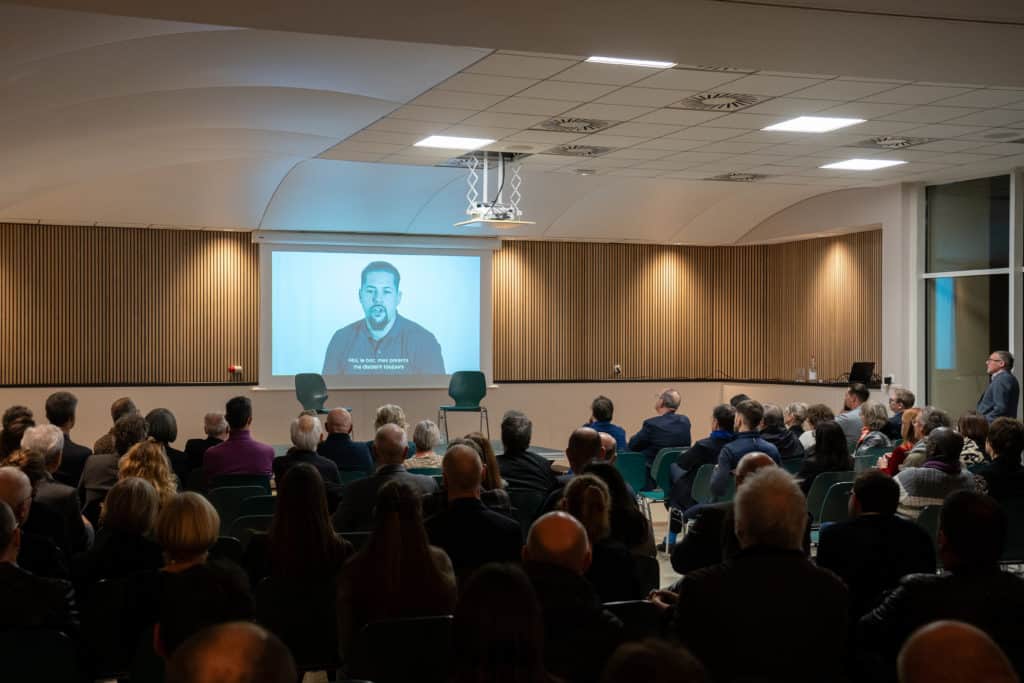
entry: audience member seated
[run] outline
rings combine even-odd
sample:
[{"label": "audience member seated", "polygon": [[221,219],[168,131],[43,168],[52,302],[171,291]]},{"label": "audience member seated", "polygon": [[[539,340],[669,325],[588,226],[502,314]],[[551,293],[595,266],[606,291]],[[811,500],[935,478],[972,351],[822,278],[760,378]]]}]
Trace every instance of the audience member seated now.
[{"label": "audience member seated", "polygon": [[807,408],[805,421],[803,427],[804,431],[800,436],[800,442],[805,450],[805,456],[813,447],[815,442],[814,440],[815,430],[818,424],[825,421],[834,421],[835,416],[831,408],[824,404],[812,404]]},{"label": "audience member seated", "polygon": [[[22,568],[43,577],[66,579],[69,575],[65,549],[57,544],[65,539],[63,521],[57,516],[45,525],[47,533],[34,533],[25,527],[33,506],[33,493],[32,484],[27,474],[16,466],[2,466],[0,470],[0,501],[7,503],[16,518],[20,533],[20,540],[17,558],[17,564]],[[39,506],[38,511],[46,509]]]},{"label": "audience member seated", "polygon": [[922,411],[918,408],[908,408],[902,412],[901,438],[902,443],[894,447],[892,452],[879,458],[877,467],[890,476],[894,476],[899,472],[908,453],[917,444],[920,432],[916,424]]},{"label": "audience member seated", "polygon": [[19,565],[18,559],[23,532],[19,527],[19,522],[11,508],[6,502],[0,499],[0,603],[3,607],[0,611],[0,638],[3,631],[39,628],[58,630],[75,637],[78,627],[78,617],[73,588],[68,581],[37,576]]},{"label": "audience member seated", "polygon": [[[357,634],[367,623],[390,619],[441,615],[453,613],[456,600],[456,582],[451,562],[443,550],[430,545],[423,523],[419,495],[415,489],[399,478],[382,484],[373,513],[373,528],[366,545],[345,564],[340,576],[337,607],[339,639],[342,653],[348,652]],[[378,432],[402,431],[395,425],[385,425]],[[382,444],[379,438],[377,444],[379,450]]]},{"label": "audience member seated", "polygon": [[963,437],[947,427],[939,427],[931,432],[926,439],[925,463],[920,467],[905,468],[894,478],[900,488],[899,514],[910,519],[916,519],[924,507],[931,505],[942,505],[948,494],[961,490],[973,491],[976,487],[973,475],[963,467],[959,457],[963,446]]},{"label": "audience member seated", "polygon": [[78,586],[87,586],[105,579],[121,579],[136,574],[158,570],[163,566],[162,548],[151,538],[159,508],[159,498],[153,486],[146,480],[135,477],[129,477],[119,481],[112,487],[104,501],[100,518],[100,527],[92,547],[87,553],[77,555],[74,559],[73,575]]},{"label": "audience member seated", "polygon": [[[715,681],[751,680],[803,681],[816,683],[843,679],[842,663],[847,655],[848,599],[846,587],[832,572],[815,567],[800,548],[808,520],[805,498],[790,474],[779,468],[766,467],[753,474],[738,490],[735,500],[735,528],[742,550],[730,561],[686,575],[680,582],[678,597],[664,591],[657,594],[657,602],[675,602],[672,628],[679,640],[703,663]],[[799,654],[793,651],[794,638],[799,644]]]},{"label": "audience member seated", "polygon": [[933,622],[919,629],[908,639],[898,656],[897,666],[900,683],[958,683],[971,680],[989,683],[1019,683],[1019,678],[1005,654],[984,631],[962,622],[945,620]]},{"label": "audience member seated", "polygon": [[786,405],[783,411],[783,416],[785,427],[798,439],[802,436],[804,429],[803,425],[806,419],[808,404],[800,402],[795,402]]},{"label": "audience member seated", "polygon": [[87,518],[91,507],[96,510],[96,517],[90,517],[93,522],[98,515],[98,506],[109,490],[118,481],[119,459],[135,445],[147,439],[148,426],[144,418],[136,412],[130,412],[118,419],[112,431],[114,440],[112,452],[96,451],[87,461],[77,490]]},{"label": "audience member seated", "polygon": [[[671,550],[671,563],[674,570],[682,575],[729,560],[739,552],[740,546],[734,530],[734,501],[724,501],[700,506],[690,529]],[[765,454],[757,452],[745,454],[735,471],[737,489],[744,485],[750,475],[762,468],[776,466],[775,461]]]},{"label": "audience member seated", "polygon": [[952,428],[952,421],[948,413],[933,406],[924,406],[915,421],[915,429],[917,437],[917,441],[914,446],[907,454],[901,466],[900,471],[907,468],[922,466],[926,461],[926,437],[936,428]]},{"label": "audience member seated", "polygon": [[658,639],[651,638],[638,642],[625,643],[618,648],[609,661],[600,683],[635,683],[639,681],[646,683],[709,683],[709,679],[703,665],[684,648]]},{"label": "audience member seated", "polygon": [[342,500],[333,517],[333,523],[336,530],[344,532],[370,530],[374,519],[374,507],[378,502],[378,492],[387,482],[396,481],[407,485],[421,497],[437,490],[437,485],[433,477],[409,473],[404,466],[407,450],[407,438],[404,430],[397,425],[388,423],[377,429],[374,452],[377,465],[376,473],[370,477],[351,482],[345,487]]},{"label": "audience member seated", "polygon": [[864,384],[858,383],[852,383],[845,394],[843,410],[836,416],[834,421],[843,429],[849,449],[853,448],[860,438],[863,426],[863,421],[861,415],[861,406],[870,398],[870,392]]},{"label": "audience member seated", "polygon": [[45,405],[45,411],[47,419],[51,424],[59,428],[63,434],[63,448],[58,470],[52,476],[59,482],[74,488],[78,486],[86,459],[93,453],[89,448],[75,443],[71,440],[70,432],[74,427],[78,400],[72,393],[64,391],[60,391],[48,396]]},{"label": "audience member seated", "polygon": [[164,572],[180,572],[192,567],[206,562],[209,550],[217,540],[220,526],[220,518],[215,508],[205,497],[193,492],[184,492],[174,496],[160,508],[154,531],[155,538],[163,550],[165,563]]},{"label": "audience member seated", "polygon": [[416,424],[413,431],[413,443],[415,447],[415,454],[405,462],[407,469],[437,469],[441,467],[441,456],[433,451],[440,443],[440,433],[436,424],[429,420],[424,420]]},{"label": "audience member seated", "polygon": [[65,535],[71,547],[64,549],[70,553],[86,551],[92,540],[92,527],[80,514],[80,503],[76,489],[56,481],[54,476],[61,466],[63,449],[63,432],[55,425],[43,425],[27,429],[22,439],[22,449],[41,458],[45,468],[43,479],[36,484],[34,500],[35,504],[49,507],[62,517],[65,529]]},{"label": "audience member seated", "polygon": [[5,462],[8,457],[19,448],[23,435],[28,428],[35,426],[35,422],[32,411],[25,406],[17,405],[7,409],[4,413],[2,419],[2,432],[0,432],[0,463]]},{"label": "audience member seated", "polygon": [[771,444],[761,438],[757,430],[763,418],[763,407],[758,401],[746,400],[735,406],[738,423],[734,440],[724,446],[719,453],[718,461],[712,475],[710,486],[711,493],[716,499],[724,496],[727,490],[730,477],[743,456],[752,452],[766,453],[777,464],[782,464],[778,450]]},{"label": "audience member seated", "polygon": [[425,527],[431,544],[442,549],[448,554],[460,584],[477,568],[489,562],[518,562],[521,556],[522,532],[518,523],[509,517],[486,507],[480,500],[483,465],[477,452],[468,445],[452,445],[443,458],[443,467],[447,506],[426,522]]},{"label": "audience member seated", "polygon": [[575,518],[565,512],[551,512],[540,517],[531,527],[523,553],[526,571],[540,602],[544,622],[545,652],[546,667],[552,674],[572,683],[598,681],[605,663],[623,638],[623,626],[621,621],[602,607],[599,597],[585,575],[591,563],[592,556],[585,529]]},{"label": "audience member seated", "polygon": [[744,393],[740,393],[732,396],[729,400],[729,404],[735,409],[738,405],[744,401],[749,400],[751,397]]},{"label": "audience member seated", "polygon": [[178,486],[167,459],[164,454],[163,446],[150,437],[134,446],[118,461],[118,478],[138,477],[146,480],[153,486],[157,493],[161,506],[172,500],[178,491]]},{"label": "audience member seated", "polygon": [[[898,588],[887,596],[879,606],[860,620],[859,639],[863,650],[880,656],[883,676],[891,677],[899,650],[917,628],[937,620],[952,619],[973,625],[991,637],[1008,656],[1019,676],[1024,666],[1024,623],[1020,619],[1024,604],[1024,579],[1000,570],[999,563],[1007,535],[1008,521],[1006,514],[994,499],[971,491],[958,491],[948,497],[942,507],[938,540],[940,558],[946,574],[917,574],[905,577]],[[972,676],[964,680],[986,680]]]},{"label": "audience member seated", "polygon": [[511,511],[511,502],[505,489],[507,484],[502,478],[498,460],[491,442],[481,432],[471,432],[464,438],[476,444],[484,469],[482,485],[483,491],[481,498],[485,504],[492,508]]},{"label": "audience member seated", "polygon": [[[670,467],[670,477],[673,484],[668,496],[669,507],[679,510],[685,510],[698,503],[692,496],[692,486],[698,470],[704,465],[715,465],[723,447],[734,439],[735,408],[727,404],[720,404],[713,409],[709,436],[698,441],[674,463]],[[673,515],[670,521],[670,544],[674,543],[672,536],[681,530],[679,518]]]},{"label": "audience member seated", "polygon": [[805,495],[809,492],[816,477],[820,474],[826,472],[841,472],[853,470],[853,461],[848,451],[846,437],[841,427],[835,421],[826,421],[818,424],[815,430],[815,444],[796,476]]},{"label": "audience member seated", "polygon": [[1022,468],[1021,456],[1024,449],[1024,424],[1015,419],[1002,417],[994,420],[988,428],[986,444],[986,449],[990,461],[975,468],[974,474],[983,478],[989,494],[998,500],[1024,497],[1024,468]]},{"label": "audience member seated", "polygon": [[229,428],[223,412],[211,412],[204,415],[204,431],[206,438],[194,438],[187,441],[184,449],[189,471],[201,469],[205,453],[209,448],[221,444],[228,436]]},{"label": "audience member seated", "polygon": [[601,395],[592,400],[591,411],[591,419],[583,426],[591,428],[600,433],[606,433],[614,439],[617,450],[627,450],[626,432],[622,427],[613,423],[614,403],[607,397]]},{"label": "audience member seated", "polygon": [[497,458],[501,476],[508,488],[536,490],[547,495],[557,486],[555,475],[548,460],[528,450],[532,435],[532,421],[524,414],[517,411],[508,411],[503,417],[501,425],[501,435],[503,446],[503,453]]},{"label": "audience member seated", "polygon": [[462,591],[454,616],[452,640],[454,645],[452,683],[560,683],[545,670],[543,623],[540,606],[532,586],[520,567],[507,564],[490,564],[484,566],[471,577]]},{"label": "audience member seated", "polygon": [[[375,414],[374,429],[374,434],[383,426],[387,424],[393,424],[406,431],[408,427],[406,416],[403,409],[398,404],[386,404],[378,407]],[[375,441],[371,439],[367,443],[371,456],[374,457]],[[414,447],[410,442],[408,446],[407,458],[413,455]]]},{"label": "audience member seated", "polygon": [[224,475],[241,474],[270,476],[272,472],[272,462],[274,458],[274,452],[271,446],[252,439],[251,430],[253,415],[251,399],[245,397],[234,397],[226,403],[225,415],[230,431],[227,439],[224,443],[209,448],[204,455],[203,469],[207,483],[212,485],[216,477]]},{"label": "audience member seated", "polygon": [[601,602],[643,599],[645,590],[635,578],[633,559],[625,545],[610,536],[610,495],[607,487],[601,479],[591,474],[581,474],[573,479],[566,487],[564,497],[560,503],[563,509],[579,521],[586,531],[592,554],[592,562],[585,575],[596,591]]},{"label": "audience member seated", "polygon": [[294,683],[300,679],[288,648],[275,636],[257,625],[241,621],[220,624],[203,629],[183,642],[167,662],[165,683]]},{"label": "audience member seated", "polygon": [[326,439],[320,443],[317,450],[318,454],[334,462],[340,471],[361,471],[371,475],[374,470],[374,465],[370,450],[366,442],[352,440],[353,422],[350,414],[345,408],[335,408],[328,413],[326,420]]},{"label": "audience member seated", "polygon": [[606,433],[602,432],[599,433],[602,449],[600,460],[610,464],[614,464],[617,458],[617,445],[614,437]]},{"label": "audience member seated", "polygon": [[887,427],[883,430],[888,437],[893,440],[904,438],[902,428],[904,422],[903,417],[903,413],[907,410],[914,407],[916,400],[915,394],[904,387],[894,386],[889,389],[889,409],[892,413],[887,422]]},{"label": "audience member seated", "polygon": [[111,416],[113,425],[108,433],[102,436],[95,442],[92,450],[94,454],[111,454],[116,453],[116,444],[115,431],[117,422],[124,416],[140,413],[138,409],[130,397],[122,397],[114,401],[111,406]]},{"label": "audience member seated", "polygon": [[782,409],[778,406],[771,404],[763,405],[764,413],[760,427],[760,434],[761,438],[776,447],[782,460],[801,460],[804,456],[804,448],[799,442],[799,435],[795,435],[787,427]]},{"label": "audience member seated", "polygon": [[935,573],[935,548],[927,533],[920,525],[895,515],[899,500],[899,487],[891,477],[878,470],[869,470],[857,476],[849,504],[851,519],[823,526],[821,531],[816,560],[819,566],[831,570],[843,579],[850,591],[851,616],[855,620],[875,607],[886,593],[896,587],[902,577],[912,573]]},{"label": "audience member seated", "polygon": [[171,444],[177,440],[178,430],[176,419],[172,412],[165,408],[155,408],[145,415],[149,430],[149,437],[161,446],[174,474],[177,478],[180,486],[184,487],[191,469],[188,460],[188,456],[182,451],[173,448]]},{"label": "audience member seated", "polygon": [[[691,445],[691,424],[689,418],[685,415],[677,413],[681,400],[678,391],[669,388],[664,390],[657,399],[654,408],[657,415],[644,421],[639,432],[630,439],[627,445],[629,451],[643,453],[647,459],[649,469],[657,454],[664,447],[686,447]],[[654,481],[648,475],[648,488],[654,488]]]},{"label": "audience member seated", "polygon": [[603,452],[600,434],[591,428],[587,427],[582,427],[574,430],[570,436],[566,451],[566,457],[570,466],[570,472],[556,477],[556,487],[548,496],[542,508],[543,512],[548,512],[559,508],[566,486],[592,462],[599,461]]},{"label": "audience member seated", "polygon": [[866,401],[861,407],[862,430],[856,446],[855,456],[865,455],[869,449],[882,447],[887,448],[891,447],[891,441],[884,431],[888,424],[888,414],[886,408],[880,403],[873,401]]},{"label": "audience member seated", "polygon": [[303,463],[311,465],[318,471],[327,491],[328,499],[334,499],[328,506],[334,509],[341,497],[341,481],[338,467],[333,461],[317,454],[317,449],[324,437],[323,427],[318,417],[310,415],[301,415],[290,423],[290,439],[293,447],[284,455],[276,458],[272,461],[272,469],[277,486],[280,487],[286,475],[292,467]]},{"label": "audience member seated", "polygon": [[614,465],[604,462],[593,462],[584,469],[585,473],[595,475],[604,482],[608,489],[611,498],[610,521],[610,536],[627,547],[631,554],[655,558],[657,553],[652,527],[636,502],[636,496],[631,492],[622,475]]},{"label": "audience member seated", "polygon": [[291,467],[279,482],[273,521],[268,533],[255,533],[246,546],[243,564],[247,570],[251,585],[255,586],[264,578],[269,576],[298,583],[314,582],[335,578],[353,551],[351,543],[338,538],[331,525],[324,483],[317,469],[309,463],[298,463]]},{"label": "audience member seated", "polygon": [[957,422],[957,430],[964,438],[964,445],[961,454],[961,462],[968,467],[981,464],[986,461],[986,442],[989,429],[989,421],[983,416],[974,411],[970,410],[961,415]]}]

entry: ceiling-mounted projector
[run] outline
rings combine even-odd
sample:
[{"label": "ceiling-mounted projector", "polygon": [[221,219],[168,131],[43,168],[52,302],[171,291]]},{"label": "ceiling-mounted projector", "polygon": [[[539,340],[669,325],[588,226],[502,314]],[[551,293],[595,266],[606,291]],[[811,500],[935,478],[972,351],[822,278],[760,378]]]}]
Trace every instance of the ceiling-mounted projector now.
[{"label": "ceiling-mounted projector", "polygon": [[[453,227],[490,227],[500,229],[508,229],[526,225],[534,225],[532,221],[521,220],[523,213],[519,207],[521,196],[520,188],[522,181],[520,173],[520,164],[516,162],[520,155],[504,152],[477,151],[465,156],[465,165],[468,171],[467,180],[467,205],[466,214],[471,217],[467,220],[455,223]],[[492,163],[494,167],[496,189],[492,199],[490,188]],[[509,198],[505,203],[506,179],[511,176],[508,184]]]}]

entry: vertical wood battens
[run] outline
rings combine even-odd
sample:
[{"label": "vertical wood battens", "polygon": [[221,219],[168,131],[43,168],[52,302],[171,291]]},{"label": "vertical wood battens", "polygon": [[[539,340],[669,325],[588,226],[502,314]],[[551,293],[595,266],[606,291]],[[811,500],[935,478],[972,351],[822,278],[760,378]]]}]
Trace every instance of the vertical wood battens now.
[{"label": "vertical wood battens", "polygon": [[4,327],[0,339],[0,385],[43,385],[231,383],[226,367],[233,362],[244,366],[244,378],[254,381],[258,375],[258,325],[259,295],[258,248],[247,233],[0,224],[0,317]]},{"label": "vertical wood battens", "polygon": [[823,380],[839,379],[855,360],[881,360],[881,231],[875,231],[784,244],[731,247],[687,247],[652,245],[508,241],[495,256],[493,275],[494,331],[494,374],[497,381],[568,380],[614,379],[613,365],[622,365],[622,379],[693,378],[792,380],[816,356],[818,375]]}]

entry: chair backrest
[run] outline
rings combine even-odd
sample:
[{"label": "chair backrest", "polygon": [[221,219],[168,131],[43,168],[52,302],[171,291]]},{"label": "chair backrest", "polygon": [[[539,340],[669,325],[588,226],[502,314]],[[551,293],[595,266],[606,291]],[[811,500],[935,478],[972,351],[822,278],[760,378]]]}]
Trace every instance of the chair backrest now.
[{"label": "chair backrest", "polygon": [[254,594],[257,621],[280,638],[289,649],[300,671],[335,671],[340,665],[337,630],[335,581],[296,581],[292,579],[283,580],[267,577],[258,584]]},{"label": "chair backrest", "polygon": [[260,495],[247,498],[242,501],[238,513],[238,517],[257,515],[273,515],[276,508],[276,503],[277,497],[272,495]]},{"label": "chair backrest", "polygon": [[[347,671],[349,677],[371,680],[375,683],[407,683],[412,680],[421,683],[443,683],[448,680],[451,648],[452,616],[439,616],[389,620],[371,623],[364,627],[357,637],[351,652],[346,653],[348,662]],[[396,647],[401,644],[401,656],[396,656]]]},{"label": "chair backrest", "polygon": [[205,475],[201,467],[197,467],[189,472],[184,483],[184,490],[201,493],[205,493],[207,489]]},{"label": "chair backrest", "polygon": [[661,610],[652,603],[646,600],[625,601],[605,603],[603,607],[621,620],[626,628],[623,637],[623,641],[636,641],[648,638],[661,636],[662,626],[662,617]]},{"label": "chair backrest", "polygon": [[854,457],[854,472],[858,474],[876,467],[880,455],[870,453],[868,454],[859,455]]},{"label": "chair backrest", "polygon": [[295,375],[295,385],[296,397],[302,406],[304,410],[319,410],[323,408],[328,396],[326,385],[322,376],[317,373],[300,373]]},{"label": "chair backrest", "polygon": [[228,536],[219,536],[212,547],[210,548],[209,555],[212,559],[224,559],[229,560],[241,566],[243,561],[244,549],[240,541],[236,538]]},{"label": "chair backrest", "polygon": [[242,502],[248,498],[264,495],[265,491],[260,486],[224,486],[211,489],[208,493],[207,497],[219,514],[221,523],[220,535],[230,535],[229,531],[233,522],[239,516]]},{"label": "chair backrest", "polygon": [[412,474],[435,477],[438,476],[442,476],[443,474],[442,468],[410,468],[408,471]]},{"label": "chair backrest", "polygon": [[252,474],[230,474],[215,477],[209,482],[208,489],[212,489],[226,487],[249,486],[258,486],[263,489],[262,493],[271,494],[270,476],[266,475]]},{"label": "chair backrest", "polygon": [[667,494],[671,490],[670,469],[672,464],[676,463],[681,455],[688,451],[690,447],[683,447],[681,448],[662,448],[656,456],[651,469],[652,477],[655,481],[659,489]]},{"label": "chair backrest", "polygon": [[853,482],[839,482],[831,486],[825,496],[820,513],[820,523],[843,521],[849,519],[849,501],[853,487]]},{"label": "chair backrest", "polygon": [[710,488],[712,474],[715,466],[710,464],[704,464],[698,470],[694,478],[691,490],[691,495],[697,503],[704,504],[712,502],[712,496]]},{"label": "chair backrest", "polygon": [[831,487],[835,484],[841,482],[853,482],[855,475],[854,471],[845,471],[841,472],[822,472],[815,477],[807,496],[807,508],[816,523],[821,522],[821,512],[825,497]]},{"label": "chair backrest", "polygon": [[533,522],[539,515],[546,498],[545,494],[536,490],[528,489],[517,489],[509,488],[507,491],[512,507],[518,510],[518,521],[525,536]]},{"label": "chair backrest", "polygon": [[340,470],[339,473],[342,484],[347,484],[362,479],[366,478],[370,475],[366,471],[360,470]]},{"label": "chair backrest", "polygon": [[232,524],[228,535],[239,540],[239,541],[244,548],[252,536],[253,532],[263,532],[268,531],[272,523],[273,519],[273,515],[251,515],[253,516],[238,517]]},{"label": "chair backrest", "polygon": [[802,467],[804,462],[804,458],[801,457],[797,458],[791,458],[782,460],[781,466],[786,471],[795,476],[799,472]]},{"label": "chair backrest", "polygon": [[619,470],[627,484],[632,488],[634,492],[640,492],[646,488],[646,479],[647,475],[646,458],[642,453],[624,451],[618,453],[614,466]]},{"label": "chair backrest", "polygon": [[916,521],[930,536],[935,547],[938,548],[938,535],[941,511],[941,505],[930,505],[921,509]]},{"label": "chair backrest", "polygon": [[480,371],[457,371],[452,374],[449,385],[448,394],[454,400],[456,407],[479,407],[481,401],[486,395],[487,388],[484,373]]},{"label": "chair backrest", "polygon": [[653,590],[660,588],[660,563],[656,558],[638,555],[632,556],[633,564],[633,575],[637,582],[643,589],[643,593],[646,594]]},{"label": "chair backrest", "polygon": [[998,501],[1007,514],[1009,524],[1007,537],[1001,562],[1019,564],[1024,563],[1024,498],[1018,497],[1002,498]]},{"label": "chair backrest", "polygon": [[55,630],[26,629],[5,631],[0,639],[0,659],[3,663],[5,681],[32,681],[50,683],[58,683],[79,681],[83,679],[78,647],[67,635]]}]

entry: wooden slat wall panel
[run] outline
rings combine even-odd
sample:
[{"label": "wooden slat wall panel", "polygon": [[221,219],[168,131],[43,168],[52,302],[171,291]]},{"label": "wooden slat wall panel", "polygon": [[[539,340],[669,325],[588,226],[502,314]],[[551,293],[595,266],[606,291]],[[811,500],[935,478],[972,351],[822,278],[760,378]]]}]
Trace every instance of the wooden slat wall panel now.
[{"label": "wooden slat wall panel", "polygon": [[494,337],[494,376],[497,381],[596,380],[613,378],[612,365],[623,365],[622,379],[693,378],[793,380],[798,368],[806,369],[813,353],[821,379],[838,379],[854,360],[881,360],[881,231],[875,231],[775,245],[715,247],[508,241],[495,256],[493,275]]},{"label": "wooden slat wall panel", "polygon": [[[0,385],[44,385],[233,383],[258,377],[259,252],[248,233],[0,224]],[[243,365],[244,378],[229,378],[225,367],[232,363]]]}]

